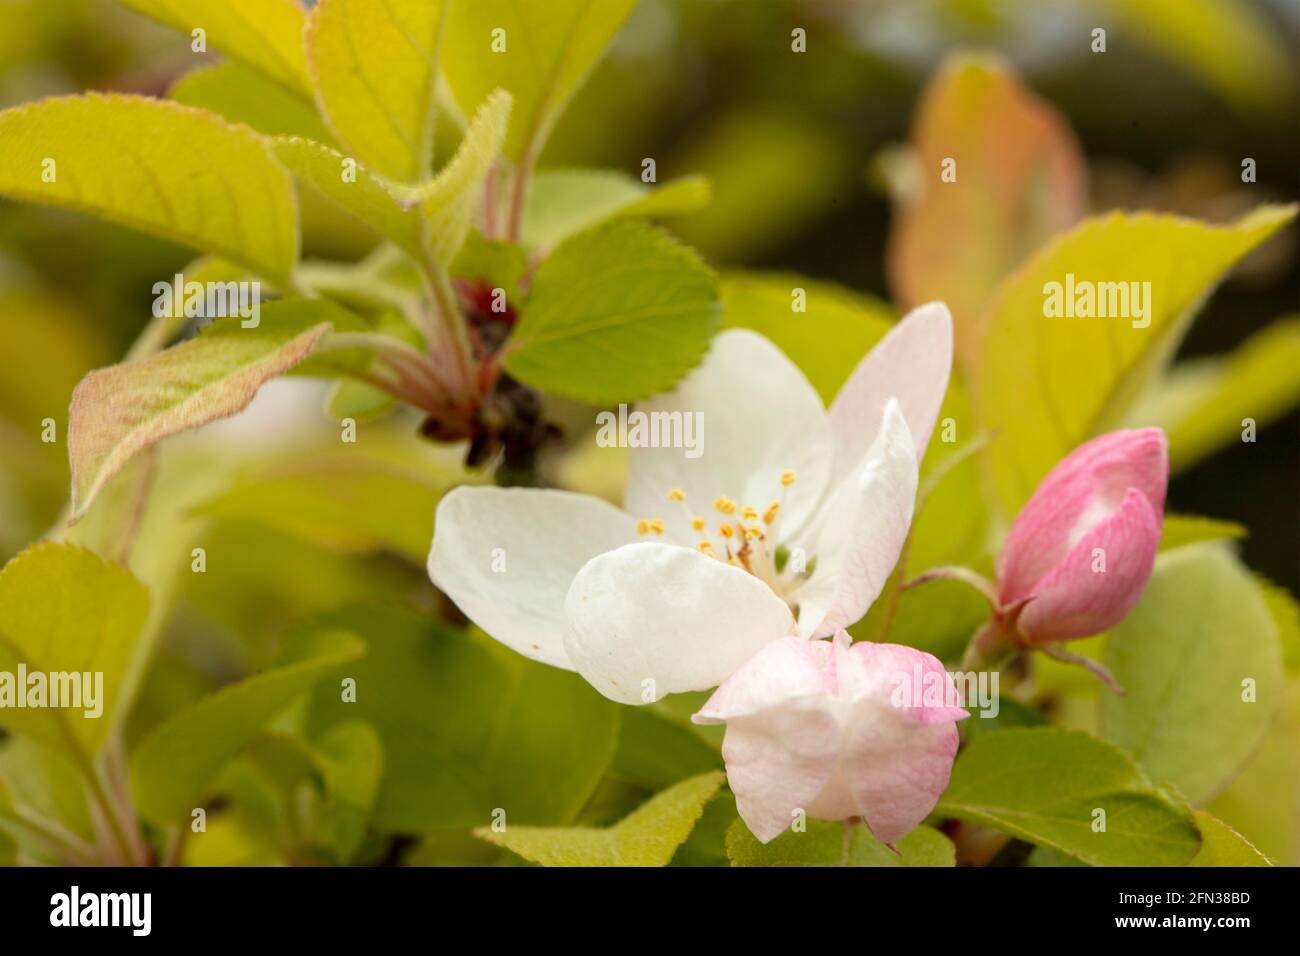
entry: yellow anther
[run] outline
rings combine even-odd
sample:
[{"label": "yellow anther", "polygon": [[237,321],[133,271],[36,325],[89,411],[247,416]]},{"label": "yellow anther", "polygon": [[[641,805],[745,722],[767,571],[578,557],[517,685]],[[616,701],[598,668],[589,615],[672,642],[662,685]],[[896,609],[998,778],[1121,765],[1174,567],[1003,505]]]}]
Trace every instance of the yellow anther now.
[{"label": "yellow anther", "polygon": [[730,539],[734,533],[733,528],[729,525],[719,525],[719,532],[726,538]]},{"label": "yellow anther", "polygon": [[712,546],[711,542],[707,541],[703,541],[698,544],[698,549],[703,552],[708,552],[712,550]]},{"label": "yellow anther", "polygon": [[639,535],[647,534],[650,530],[650,522],[645,519],[639,519],[636,524],[636,533]]},{"label": "yellow anther", "polygon": [[691,522],[693,529],[697,531],[703,531],[705,527],[705,523],[704,519],[698,517],[694,517]]},{"label": "yellow anther", "polygon": [[775,521],[777,514],[775,510],[769,509],[763,516],[763,520],[765,524],[770,525]]},{"label": "yellow anther", "polygon": [[746,529],[746,533],[749,538],[754,539],[760,538],[764,536],[762,530],[756,526],[751,526]]},{"label": "yellow anther", "polygon": [[721,513],[729,515],[734,513],[736,509],[735,502],[725,496],[721,496],[713,501],[713,507]]},{"label": "yellow anther", "polygon": [[792,470],[786,470],[781,473],[780,481],[783,486],[788,487],[794,483],[796,479],[796,473]]},{"label": "yellow anther", "polygon": [[752,521],[757,520],[758,516],[757,510],[750,506],[746,506],[743,510],[742,513],[743,518],[748,521]]},{"label": "yellow anther", "polygon": [[669,490],[668,495],[669,500],[677,502],[683,502],[685,499],[685,492],[679,488],[674,488]]},{"label": "yellow anther", "polygon": [[664,531],[664,522],[660,519],[650,519],[649,523],[649,527],[652,532],[657,535],[662,535]]}]

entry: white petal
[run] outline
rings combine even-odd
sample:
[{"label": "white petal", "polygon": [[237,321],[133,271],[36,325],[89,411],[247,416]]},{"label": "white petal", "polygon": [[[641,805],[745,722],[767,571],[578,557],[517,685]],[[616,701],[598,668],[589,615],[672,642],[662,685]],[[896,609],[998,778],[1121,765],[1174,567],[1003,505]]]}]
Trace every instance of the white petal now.
[{"label": "white petal", "polygon": [[497,640],[528,657],[565,669],[574,669],[562,645],[567,626],[563,600],[576,574],[591,558],[635,539],[635,520],[600,499],[565,492],[522,488],[458,487],[443,498],[438,507],[428,569],[431,579],[473,622]]},{"label": "white petal", "polygon": [[689,459],[681,448],[638,448],[631,450],[629,482],[624,507],[636,517],[659,517],[667,520],[670,539],[689,544],[697,540],[680,505],[667,501],[667,491],[677,486],[687,493],[687,505],[703,517],[714,519],[711,503],[721,495],[762,510],[783,491],[779,479],[784,470],[794,470],[798,477],[785,496],[782,527],[791,530],[799,526],[812,512],[826,488],[831,465],[830,423],[820,398],[799,369],[771,342],[754,332],[736,329],[719,333],[702,365],[683,380],[673,392],[637,406],[636,412],[700,413],[703,429],[702,455]]},{"label": "white petal", "polygon": [[571,627],[563,644],[575,669],[605,696],[626,703],[648,703],[670,693],[707,689],[721,683],[763,646],[792,632],[793,618],[787,605],[763,582],[740,569],[687,548],[655,543],[630,544],[592,559],[575,577],[564,602]]},{"label": "white petal", "polygon": [[861,361],[832,402],[830,416],[836,457],[832,482],[845,478],[878,436],[883,408],[890,397],[897,399],[914,440],[918,462],[923,457],[947,388],[952,362],[953,339],[951,314],[944,303],[932,302],[909,312]]},{"label": "white petal", "polygon": [[918,480],[917,461],[911,435],[897,402],[891,398],[886,404],[876,441],[857,467],[828,498],[812,532],[814,536],[801,546],[817,560],[811,578],[793,595],[799,606],[799,632],[804,636],[826,636],[859,620],[877,597],[896,564],[911,523]]}]

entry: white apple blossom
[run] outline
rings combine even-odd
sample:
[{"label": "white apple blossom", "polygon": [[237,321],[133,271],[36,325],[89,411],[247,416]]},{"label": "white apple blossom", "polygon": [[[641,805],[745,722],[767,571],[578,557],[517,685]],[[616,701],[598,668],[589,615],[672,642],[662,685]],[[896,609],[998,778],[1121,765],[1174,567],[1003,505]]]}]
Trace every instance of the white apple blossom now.
[{"label": "white apple blossom", "polygon": [[623,511],[593,497],[554,490],[460,487],[440,502],[428,567],[431,578],[468,617],[494,638],[535,660],[577,671],[607,697],[627,703],[647,703],[670,693],[708,689],[721,683],[764,646],[785,636],[825,637],[859,620],[877,597],[897,560],[912,518],[919,465],[946,391],[952,355],[952,320],[945,305],[934,302],[910,312],[858,365],[827,411],[805,376],[770,341],[751,331],[731,330],[718,335],[703,363],[670,393],[638,406],[645,411],[702,412],[708,431],[707,452],[694,460],[671,448],[633,448]]}]

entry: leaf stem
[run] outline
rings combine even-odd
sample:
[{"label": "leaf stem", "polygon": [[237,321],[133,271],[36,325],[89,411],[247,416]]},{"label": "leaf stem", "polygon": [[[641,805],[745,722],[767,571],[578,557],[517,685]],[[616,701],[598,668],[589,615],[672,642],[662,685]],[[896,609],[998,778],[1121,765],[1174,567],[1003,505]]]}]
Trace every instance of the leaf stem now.
[{"label": "leaf stem", "polygon": [[531,146],[521,158],[515,170],[512,183],[508,224],[507,225],[507,238],[517,243],[520,239],[523,219],[531,177],[536,160]]},{"label": "leaf stem", "polygon": [[999,604],[996,588],[991,581],[971,569],[960,566],[952,565],[932,568],[902,585],[904,591],[935,580],[950,580],[959,581],[973,588],[981,593],[996,612]]}]

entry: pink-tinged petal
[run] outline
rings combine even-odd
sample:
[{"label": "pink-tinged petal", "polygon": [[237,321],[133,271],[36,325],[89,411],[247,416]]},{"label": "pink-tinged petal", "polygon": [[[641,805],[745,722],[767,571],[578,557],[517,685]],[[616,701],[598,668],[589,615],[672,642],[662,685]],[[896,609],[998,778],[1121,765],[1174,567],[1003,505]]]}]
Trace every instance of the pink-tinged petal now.
[{"label": "pink-tinged petal", "polygon": [[888,399],[896,398],[915,442],[916,460],[922,460],[946,391],[952,364],[953,342],[952,318],[945,303],[932,302],[912,310],[864,357],[842,387],[831,406],[830,417],[835,449],[835,473],[831,481],[842,480],[871,446],[879,433],[882,412]]},{"label": "pink-tinged petal", "polygon": [[692,720],[698,724],[715,724],[748,716],[799,698],[834,694],[836,690],[834,669],[829,642],[807,640],[797,636],[790,636],[768,644],[746,662],[718,688]]},{"label": "pink-tinged petal", "polygon": [[881,427],[873,445],[852,474],[833,491],[809,533],[810,538],[799,541],[811,560],[814,556],[817,564],[809,580],[793,595],[799,606],[799,633],[804,636],[826,636],[859,620],[877,597],[896,564],[911,523],[917,487],[917,464],[911,435],[897,400],[886,401]]},{"label": "pink-tinged petal", "polygon": [[861,642],[852,645],[842,644],[837,634],[836,645],[840,651],[837,672],[840,696],[851,701],[869,699],[884,700],[919,723],[929,725],[949,723],[968,717],[951,676],[936,657],[918,649],[896,644]]},{"label": "pink-tinged petal", "polygon": [[998,563],[1000,604],[1007,605],[1034,595],[1036,586],[1085,535],[1117,510],[1130,487],[1142,493],[1156,515],[1162,515],[1168,474],[1167,438],[1159,428],[1111,432],[1093,439],[1074,450],[1045,477],[1017,517],[1005,541]]},{"label": "pink-tinged petal", "polygon": [[[1039,643],[1083,637],[1100,633],[1122,620],[1139,600],[1152,571],[1160,536],[1160,518],[1142,491],[1130,488],[1117,511],[1083,536],[1056,567],[1035,586],[1032,598],[1018,617],[1018,629],[1027,641]],[[1104,558],[1104,571],[1094,570],[1098,549]]]},{"label": "pink-tinged petal", "polygon": [[799,809],[814,817],[811,807],[834,773],[841,739],[840,723],[832,710],[833,699],[820,696],[796,699],[728,722],[722,749],[729,785],[736,797],[737,811],[755,837],[765,844],[789,828]]},{"label": "pink-tinged petal", "polygon": [[[839,765],[854,805],[877,839],[890,844],[909,833],[929,815],[947,786],[958,744],[958,733],[954,722],[927,724],[877,698],[866,698],[856,705],[844,739]],[[810,815],[819,816],[821,798],[810,810]]]},{"label": "pink-tinged petal", "polygon": [[790,634],[795,623],[788,607],[763,581],[743,570],[689,548],[656,543],[632,543],[594,557],[575,576],[563,602],[569,625],[562,644],[572,666],[606,697],[628,704],[648,703],[671,693],[703,690],[720,685],[764,646]]},{"label": "pink-tinged petal", "polygon": [[[733,329],[718,334],[701,365],[680,382],[671,393],[638,404],[633,414],[680,416],[679,421],[697,423],[696,450],[673,447],[631,448],[625,508],[638,518],[660,518],[666,522],[668,539],[691,547],[700,539],[690,526],[688,511],[714,521],[712,502],[722,495],[761,510],[782,494],[781,472],[795,470],[798,480],[786,490],[784,512],[785,527],[793,528],[804,523],[824,494],[831,468],[832,447],[830,423],[820,398],[802,372],[771,341],[749,330]],[[677,487],[686,494],[685,508],[667,499],[668,492]]]}]

